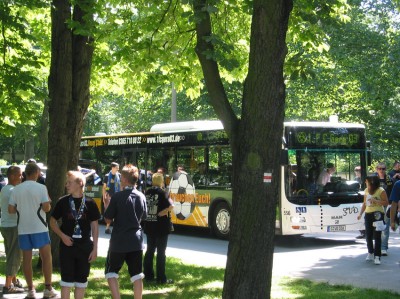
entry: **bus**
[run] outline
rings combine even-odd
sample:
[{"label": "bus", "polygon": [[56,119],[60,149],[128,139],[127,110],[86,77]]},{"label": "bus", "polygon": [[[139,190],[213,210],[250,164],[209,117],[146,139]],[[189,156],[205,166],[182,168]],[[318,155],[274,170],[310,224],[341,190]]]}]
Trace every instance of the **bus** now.
[{"label": "bus", "polygon": [[[93,161],[106,173],[111,162],[115,161],[121,165],[132,163],[140,168],[142,175],[139,183],[144,190],[151,185],[151,174],[159,170],[164,172],[170,196],[174,201],[174,209],[171,216],[173,224],[210,228],[215,236],[225,239],[229,238],[232,200],[232,156],[228,138],[220,121],[189,121],[154,125],[149,132],[81,137],[80,158],[84,161]],[[370,155],[369,144],[366,140],[364,124],[330,122],[285,122],[282,143],[283,162],[280,168],[280,195],[277,206],[276,233],[282,235],[358,230],[363,228],[363,222],[356,219],[363,201],[363,191],[367,167],[370,163]],[[88,186],[85,193],[94,198],[101,209],[102,186]],[[328,164],[334,164],[335,171],[324,186],[318,184],[319,177]],[[354,171],[355,167],[361,167],[361,177],[356,177]],[[183,167],[184,171],[177,172],[178,166]]]}]

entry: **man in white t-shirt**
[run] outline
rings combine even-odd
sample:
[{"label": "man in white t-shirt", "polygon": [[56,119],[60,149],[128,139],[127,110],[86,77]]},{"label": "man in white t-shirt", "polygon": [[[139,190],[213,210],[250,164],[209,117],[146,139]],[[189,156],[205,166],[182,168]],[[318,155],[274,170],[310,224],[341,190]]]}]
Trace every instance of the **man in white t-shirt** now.
[{"label": "man in white t-shirt", "polygon": [[331,179],[331,175],[336,171],[335,165],[331,163],[327,163],[327,168],[322,171],[318,177],[317,182],[318,185],[320,190],[322,191],[323,187],[328,183],[329,183]]},{"label": "man in white t-shirt", "polygon": [[34,163],[27,163],[25,171],[26,177],[26,181],[18,185],[14,188],[10,198],[8,209],[9,213],[14,214],[18,211],[19,215],[18,228],[18,235],[19,245],[23,254],[23,266],[24,274],[28,287],[27,299],[36,298],[36,292],[33,285],[32,254],[33,248],[38,248],[42,261],[42,266],[45,283],[45,289],[43,293],[43,298],[52,298],[58,295],[52,287],[52,259],[50,241],[48,228],[46,220],[46,212],[49,212],[51,208],[51,203],[46,186],[36,182],[40,174],[40,169],[38,165]]},{"label": "man in white t-shirt", "polygon": [[22,174],[21,169],[17,166],[10,166],[7,170],[8,184],[1,189],[0,197],[1,215],[1,225],[0,230],[3,237],[6,256],[6,265],[5,270],[6,278],[3,289],[3,294],[22,293],[24,292],[22,285],[16,277],[21,265],[22,255],[18,242],[17,215],[8,213],[8,209],[9,201],[12,191],[16,185],[20,184],[22,179]]}]

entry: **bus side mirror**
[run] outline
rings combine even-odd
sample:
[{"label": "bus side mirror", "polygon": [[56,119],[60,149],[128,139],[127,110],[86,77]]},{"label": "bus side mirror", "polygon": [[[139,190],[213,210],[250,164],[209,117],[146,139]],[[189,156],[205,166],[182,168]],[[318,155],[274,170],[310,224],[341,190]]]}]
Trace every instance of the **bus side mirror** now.
[{"label": "bus side mirror", "polygon": [[288,165],[289,163],[288,155],[288,151],[285,147],[285,149],[282,149],[280,153],[280,165],[283,166]]}]

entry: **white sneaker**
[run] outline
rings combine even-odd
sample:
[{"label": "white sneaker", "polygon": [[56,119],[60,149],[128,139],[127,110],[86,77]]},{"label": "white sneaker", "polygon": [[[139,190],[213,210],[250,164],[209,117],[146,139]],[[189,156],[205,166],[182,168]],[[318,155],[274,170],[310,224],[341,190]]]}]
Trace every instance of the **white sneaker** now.
[{"label": "white sneaker", "polygon": [[29,290],[25,298],[26,299],[35,299],[36,297],[36,293],[35,289],[31,289],[33,290]]},{"label": "white sneaker", "polygon": [[383,256],[387,256],[388,254],[387,250],[381,250],[381,255]]},{"label": "white sneaker", "polygon": [[376,256],[374,260],[375,265],[380,265],[381,264],[380,257]]},{"label": "white sneaker", "polygon": [[57,296],[58,296],[58,294],[54,289],[53,287],[51,290],[45,289],[43,293],[43,298],[47,299],[48,298],[53,298]]},{"label": "white sneaker", "polygon": [[374,260],[374,254],[371,254],[369,252],[366,258],[366,261],[370,261]]}]

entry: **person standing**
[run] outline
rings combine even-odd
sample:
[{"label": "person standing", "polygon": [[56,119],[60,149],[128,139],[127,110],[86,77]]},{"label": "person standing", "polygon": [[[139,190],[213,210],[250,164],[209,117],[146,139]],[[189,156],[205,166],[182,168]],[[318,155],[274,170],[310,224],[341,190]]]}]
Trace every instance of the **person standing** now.
[{"label": "person standing", "polygon": [[[119,164],[115,162],[111,162],[111,169],[109,173],[105,176],[103,186],[103,196],[104,210],[106,210],[107,209],[110,202],[111,197],[117,192],[119,192],[121,189],[120,181]],[[105,232],[107,234],[111,234],[110,223],[106,223],[106,227]]]},{"label": "person standing", "polygon": [[[381,187],[385,190],[388,198],[390,198],[391,193],[393,186],[393,182],[391,178],[386,172],[387,168],[385,163],[380,162],[376,167],[376,174],[379,178],[380,186]],[[382,237],[381,248],[382,256],[387,256],[389,247],[388,244],[390,231],[389,228],[390,219],[387,217],[386,212],[387,207],[385,205],[384,210],[384,222],[387,224],[385,230],[381,233]]]},{"label": "person standing", "polygon": [[8,209],[9,213],[14,214],[18,211],[19,215],[18,230],[18,237],[19,245],[22,250],[23,256],[23,270],[28,289],[27,299],[36,298],[36,292],[33,283],[32,256],[32,252],[33,248],[38,248],[42,261],[42,270],[44,277],[45,285],[45,289],[43,293],[43,298],[52,298],[58,296],[52,286],[52,259],[50,241],[46,217],[46,212],[49,212],[51,208],[51,201],[48,195],[46,186],[36,182],[40,174],[40,168],[34,163],[28,163],[25,170],[26,176],[26,181],[18,185],[14,188],[10,198]]},{"label": "person standing", "polygon": [[3,237],[6,257],[6,268],[5,270],[6,278],[2,294],[22,293],[25,291],[16,276],[21,265],[22,255],[18,243],[17,215],[8,213],[9,200],[13,189],[16,185],[20,184],[22,179],[22,173],[20,168],[16,166],[10,166],[7,170],[8,183],[1,191],[0,198],[1,196],[1,226],[0,230]]},{"label": "person standing", "polygon": [[317,183],[319,191],[322,191],[324,187],[328,183],[329,183],[331,179],[331,175],[336,171],[336,169],[333,163],[328,163],[327,166],[327,168],[323,170],[320,174],[317,179]]},{"label": "person standing", "polygon": [[393,182],[394,183],[400,180],[400,163],[399,161],[395,161],[393,165],[393,169],[389,172],[389,176],[390,176]]},{"label": "person standing", "polygon": [[143,284],[142,259],[144,246],[141,222],[147,218],[147,212],[146,199],[143,193],[139,192],[135,187],[139,176],[138,168],[130,164],[124,166],[121,172],[121,185],[122,191],[115,193],[111,198],[110,203],[104,215],[106,223],[113,221],[114,225],[110,240],[109,248],[106,260],[105,270],[105,274],[113,299],[120,299],[120,295],[118,283],[118,274],[124,262],[127,263],[129,273],[134,290],[134,299],[142,299]]},{"label": "person standing", "polygon": [[390,224],[392,231],[394,231],[398,228],[396,226],[397,224],[395,220],[396,218],[395,216],[399,209],[400,193],[400,181],[398,181],[394,184],[393,189],[390,198],[391,205],[390,210]]},{"label": "person standing", "polygon": [[164,190],[164,179],[162,173],[155,173],[152,177],[152,187],[146,191],[147,217],[144,223],[144,231],[147,237],[147,247],[144,259],[144,273],[146,281],[152,281],[155,279],[153,267],[153,262],[155,250],[157,250],[156,268],[157,280],[158,283],[171,283],[173,280],[168,280],[165,273],[166,253],[168,238],[170,231],[170,223],[169,212],[173,209],[173,205],[168,198]]},{"label": "person standing", "polygon": [[[52,213],[50,220],[50,225],[52,229],[60,238],[60,247],[59,251],[61,276],[61,297],[64,299],[70,299],[70,289],[74,286],[74,299],[83,299],[86,291],[90,269],[90,263],[95,261],[97,257],[98,231],[98,221],[100,218],[100,213],[95,202],[90,198],[84,196],[84,191],[86,180],[85,175],[78,171],[67,171],[66,189],[69,194],[59,199]],[[60,227],[57,222],[60,219],[63,220]]]},{"label": "person standing", "polygon": [[[374,263],[377,265],[381,264],[380,258],[381,256],[381,231],[374,226],[374,222],[379,221],[383,221],[384,217],[384,207],[388,205],[388,199],[385,191],[380,185],[379,178],[375,175],[367,176],[366,180],[367,188],[365,189],[364,200],[361,210],[356,219],[360,220],[365,210],[365,217],[366,239],[368,251],[368,254],[366,258],[367,261],[374,260]],[[375,242],[375,247],[373,242],[373,238]]]}]

